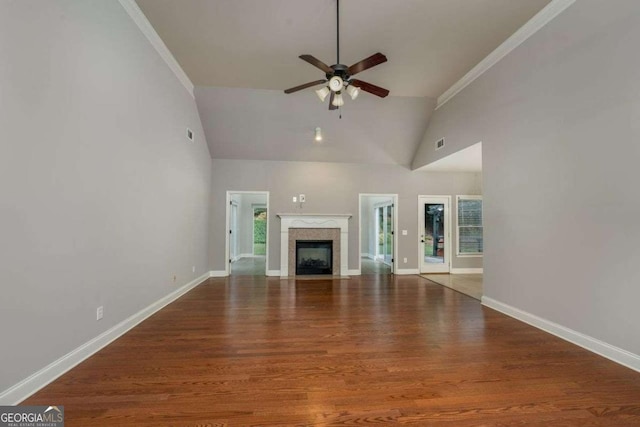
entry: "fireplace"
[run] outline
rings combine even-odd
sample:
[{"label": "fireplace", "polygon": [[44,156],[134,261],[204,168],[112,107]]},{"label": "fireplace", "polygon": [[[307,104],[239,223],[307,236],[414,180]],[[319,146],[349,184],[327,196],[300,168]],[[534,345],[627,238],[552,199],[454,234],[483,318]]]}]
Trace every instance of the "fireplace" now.
[{"label": "fireplace", "polygon": [[332,267],[333,261],[333,240],[296,240],[296,246],[295,267],[296,275],[332,275],[333,271]]},{"label": "fireplace", "polygon": [[276,214],[281,219],[280,262],[280,277],[285,278],[291,278],[296,276],[296,241],[332,241],[332,277],[348,277],[348,224],[351,214]]}]

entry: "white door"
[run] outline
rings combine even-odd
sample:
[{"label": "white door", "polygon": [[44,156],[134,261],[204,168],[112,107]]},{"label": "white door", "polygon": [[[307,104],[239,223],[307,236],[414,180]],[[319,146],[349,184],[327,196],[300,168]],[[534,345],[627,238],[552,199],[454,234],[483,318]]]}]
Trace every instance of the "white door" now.
[{"label": "white door", "polygon": [[229,229],[230,237],[230,262],[236,261],[238,255],[238,203],[231,201],[230,220],[230,231]]},{"label": "white door", "polygon": [[394,204],[384,204],[374,208],[375,221],[376,225],[376,249],[375,258],[390,266],[391,266],[394,260],[393,258],[394,238]]},{"label": "white door", "polygon": [[419,266],[421,273],[449,273],[450,269],[450,196],[419,196],[419,253],[420,259]]}]

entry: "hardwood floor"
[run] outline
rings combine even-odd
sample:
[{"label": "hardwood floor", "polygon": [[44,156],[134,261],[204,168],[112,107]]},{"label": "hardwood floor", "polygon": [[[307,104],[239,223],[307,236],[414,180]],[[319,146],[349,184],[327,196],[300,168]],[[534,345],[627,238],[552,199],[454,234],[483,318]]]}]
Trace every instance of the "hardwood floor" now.
[{"label": "hardwood floor", "polygon": [[260,277],[211,278],[24,402],[30,405],[65,405],[66,426],[281,426],[364,425],[381,423],[436,426],[640,426],[640,374],[480,305],[476,300],[416,276],[365,276],[348,280],[291,281]]}]

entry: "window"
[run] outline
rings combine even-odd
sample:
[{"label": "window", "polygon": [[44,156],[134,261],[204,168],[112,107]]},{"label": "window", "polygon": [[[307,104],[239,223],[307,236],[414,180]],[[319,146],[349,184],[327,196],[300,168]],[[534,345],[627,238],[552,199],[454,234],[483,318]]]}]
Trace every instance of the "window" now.
[{"label": "window", "polygon": [[482,212],[482,196],[457,196],[457,226],[458,230],[457,237],[457,252],[458,256],[481,256],[483,253],[483,235]]},{"label": "window", "polygon": [[252,204],[253,216],[253,255],[266,255],[266,241],[267,219],[267,212],[266,205],[259,204],[261,205]]}]

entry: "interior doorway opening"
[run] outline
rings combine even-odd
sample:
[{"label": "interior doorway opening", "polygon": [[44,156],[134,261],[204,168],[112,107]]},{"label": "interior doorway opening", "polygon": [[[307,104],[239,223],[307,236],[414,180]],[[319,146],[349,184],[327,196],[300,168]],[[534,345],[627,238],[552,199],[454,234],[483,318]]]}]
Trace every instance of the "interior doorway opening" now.
[{"label": "interior doorway opening", "polygon": [[227,191],[227,248],[226,275],[266,276],[268,260],[268,213],[269,193],[264,191]]},{"label": "interior doorway opening", "polygon": [[395,231],[397,227],[397,194],[360,194],[359,206],[360,244],[360,260],[359,270],[362,275],[379,274],[391,274],[396,272],[396,235]]}]

